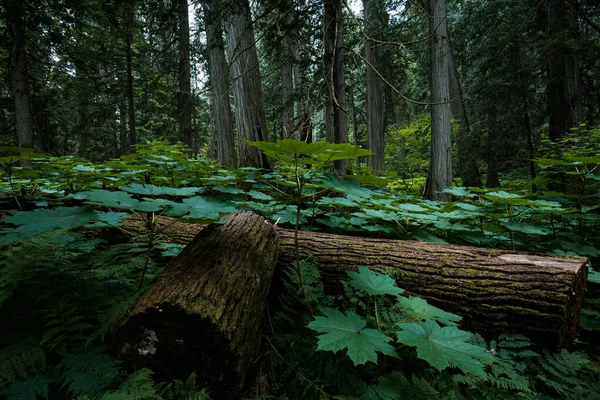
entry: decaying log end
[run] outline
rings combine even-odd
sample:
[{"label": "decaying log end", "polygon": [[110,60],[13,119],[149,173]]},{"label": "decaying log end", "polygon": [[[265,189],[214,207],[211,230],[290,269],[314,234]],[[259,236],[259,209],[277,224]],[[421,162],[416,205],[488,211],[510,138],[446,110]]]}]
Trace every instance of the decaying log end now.
[{"label": "decaying log end", "polygon": [[275,227],[256,214],[249,212],[239,212],[228,217],[224,225],[212,225],[204,229],[194,238],[153,283],[151,288],[129,309],[118,330],[115,351],[133,368],[150,367],[158,380],[185,379],[195,370],[199,384],[212,389],[218,398],[234,397],[242,385],[247,372],[257,355],[260,343],[262,315],[278,255],[278,234]]}]

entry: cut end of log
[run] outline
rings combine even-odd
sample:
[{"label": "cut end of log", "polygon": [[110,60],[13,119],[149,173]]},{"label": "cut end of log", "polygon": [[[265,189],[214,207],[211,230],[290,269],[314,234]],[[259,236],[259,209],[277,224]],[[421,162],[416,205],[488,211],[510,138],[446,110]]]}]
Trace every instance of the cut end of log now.
[{"label": "cut end of log", "polygon": [[[230,342],[220,334],[219,328],[205,318],[189,314],[180,308],[166,304],[160,304],[130,318],[120,330],[115,348],[119,358],[133,370],[144,368],[152,368],[155,381],[168,381],[174,379],[185,381],[192,372],[196,372],[196,382],[199,387],[210,388],[214,398],[234,398],[242,378],[238,374],[238,359],[232,350]],[[227,388],[233,388],[233,393],[227,393]]]}]

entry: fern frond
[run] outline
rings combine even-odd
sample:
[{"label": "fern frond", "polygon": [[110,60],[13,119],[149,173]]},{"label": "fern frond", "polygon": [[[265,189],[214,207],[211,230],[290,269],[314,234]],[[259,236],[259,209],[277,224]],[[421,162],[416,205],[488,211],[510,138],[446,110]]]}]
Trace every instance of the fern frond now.
[{"label": "fern frond", "polygon": [[125,381],[121,384],[117,390],[104,394],[101,398],[101,400],[137,400],[154,399],[158,397],[151,375],[153,373],[148,369],[141,369],[128,376]]},{"label": "fern frond", "polygon": [[46,366],[46,352],[36,344],[35,338],[29,338],[23,341],[14,341],[0,350],[0,389],[15,381],[26,377],[34,372],[43,370]]},{"label": "fern frond", "polygon": [[0,391],[0,398],[26,400],[37,400],[39,396],[44,399],[48,399],[49,391],[50,378],[43,374],[36,373],[28,375],[26,379],[18,380]]},{"label": "fern frond", "polygon": [[67,393],[76,396],[88,396],[91,398],[98,398],[109,389],[114,384],[119,374],[118,364],[108,355],[104,346],[97,346],[84,349],[78,349],[73,352],[65,354],[58,366],[61,370],[59,380],[63,387],[67,389]]}]

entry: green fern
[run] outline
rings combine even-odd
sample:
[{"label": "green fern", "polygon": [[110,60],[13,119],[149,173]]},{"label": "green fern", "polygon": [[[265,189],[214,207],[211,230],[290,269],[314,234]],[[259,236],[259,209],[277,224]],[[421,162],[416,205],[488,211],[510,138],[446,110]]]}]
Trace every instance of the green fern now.
[{"label": "green fern", "polygon": [[105,346],[97,346],[84,349],[79,349],[69,353],[65,354],[58,366],[61,372],[59,377],[59,381],[62,387],[66,388],[66,392],[74,396],[87,396],[93,399],[100,397],[110,389],[117,380],[119,373],[118,363],[107,354]]},{"label": "green fern", "polygon": [[15,381],[10,385],[3,389],[0,389],[0,399],[4,399],[11,400],[15,399],[24,400],[36,400],[40,397],[47,400],[49,396],[49,390],[50,378],[46,375],[42,373],[35,373],[33,374],[29,374],[26,378]]},{"label": "green fern", "polygon": [[158,397],[158,395],[151,377],[152,371],[145,369],[141,369],[129,375],[117,390],[106,393],[99,400],[138,400],[153,399]]},{"label": "green fern", "polygon": [[47,367],[45,351],[38,345],[35,337],[30,337],[23,340],[12,340],[9,342],[5,341],[0,349],[0,388],[5,387],[19,379],[23,379],[32,374],[43,370]]}]

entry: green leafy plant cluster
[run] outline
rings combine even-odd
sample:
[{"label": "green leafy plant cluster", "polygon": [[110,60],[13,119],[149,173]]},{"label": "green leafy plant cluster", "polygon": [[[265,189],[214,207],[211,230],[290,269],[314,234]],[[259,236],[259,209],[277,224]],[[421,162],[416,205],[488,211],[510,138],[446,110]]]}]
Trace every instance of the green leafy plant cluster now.
[{"label": "green leafy plant cluster", "polygon": [[[308,284],[315,289],[309,300],[318,311],[316,315],[289,312],[292,303],[302,306],[294,273],[287,274],[285,288],[291,291],[282,298],[285,310],[274,317],[275,329],[268,341],[270,348],[268,355],[273,366],[271,379],[279,383],[276,389],[290,399],[402,399],[594,399],[600,392],[599,369],[585,353],[563,351],[556,353],[534,346],[526,337],[516,334],[505,334],[488,343],[481,336],[461,330],[458,326],[461,318],[431,305],[418,297],[404,296],[391,277],[365,268],[349,273],[345,300],[324,296],[321,281],[310,281],[319,278],[314,262],[309,257],[302,265]],[[332,303],[338,304],[338,309],[331,308]]]},{"label": "green leafy plant cluster", "polygon": [[[6,210],[0,229],[0,317],[8,328],[0,332],[0,397],[45,398],[57,393],[69,398],[117,398],[137,384],[142,395],[127,394],[128,398],[177,398],[178,382],[164,388],[151,382],[149,370],[127,376],[102,345],[123,313],[160,270],[166,257],[176,255],[181,247],[167,242],[155,224],[160,214],[192,222],[218,222],[222,216],[238,210],[255,210],[277,223],[301,229],[360,232],[365,235],[542,251],[595,258],[600,255],[595,233],[600,225],[593,177],[597,160],[574,160],[564,168],[585,168],[585,194],[471,189],[459,187],[448,189],[455,201],[444,203],[427,201],[388,188],[386,179],[358,176],[342,178],[327,169],[332,160],[365,156],[364,150],[345,145],[310,144],[289,140],[253,144],[280,162],[279,168],[268,173],[251,168],[229,170],[209,161],[187,159],[184,147],[157,142],[139,146],[136,153],[99,164],[71,157],[51,158],[18,148],[1,147],[3,206]],[[591,363],[583,353],[552,354],[535,348],[524,338],[506,335],[489,344],[457,327],[457,317],[438,309],[417,298],[403,297],[391,278],[364,269],[352,274],[347,289],[351,306],[344,311],[345,300],[326,297],[316,270],[310,261],[298,262],[285,284],[289,295],[282,299],[283,311],[273,318],[282,328],[268,338],[276,392],[289,398],[403,398],[576,398],[585,392],[594,393]],[[600,302],[590,295],[582,316],[582,326],[590,332],[600,327]],[[137,215],[147,227],[133,237],[124,222]],[[591,270],[590,282],[600,283],[599,275]],[[31,161],[29,166],[20,166],[20,160]],[[193,388],[198,397],[206,394]],[[106,227],[112,233],[103,238]]]}]

